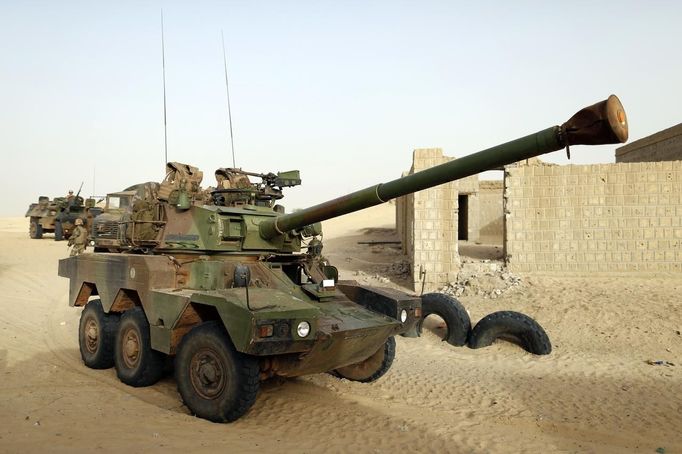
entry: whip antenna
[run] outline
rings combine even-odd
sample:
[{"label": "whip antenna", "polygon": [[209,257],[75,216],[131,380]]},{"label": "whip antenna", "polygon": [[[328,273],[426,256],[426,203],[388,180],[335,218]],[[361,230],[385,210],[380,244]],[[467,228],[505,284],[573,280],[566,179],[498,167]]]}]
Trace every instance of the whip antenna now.
[{"label": "whip antenna", "polygon": [[237,168],[236,167],[235,154],[234,147],[233,132],[231,112],[230,99],[229,88],[227,67],[226,58],[226,53],[224,41],[224,35],[222,29],[221,31],[222,45],[224,61],[225,82],[227,95],[228,118],[229,122],[230,139],[232,155],[233,163],[233,167]]},{"label": "whip antenna", "polygon": [[162,63],[163,85],[163,108],[164,130],[164,168],[168,162],[167,151],[167,122],[166,89],[165,66],[165,53],[164,32],[163,15],[163,11],[161,8],[161,27],[162,49]]}]

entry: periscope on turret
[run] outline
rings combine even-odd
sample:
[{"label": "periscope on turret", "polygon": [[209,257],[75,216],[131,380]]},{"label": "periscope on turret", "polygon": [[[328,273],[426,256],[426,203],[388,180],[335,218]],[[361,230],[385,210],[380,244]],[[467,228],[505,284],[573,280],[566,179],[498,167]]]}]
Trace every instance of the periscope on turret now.
[{"label": "periscope on turret", "polygon": [[322,256],[321,222],[414,192],[528,158],[582,144],[591,145],[624,142],[627,138],[627,121],[621,102],[614,96],[579,111],[565,123],[408,176],[376,185],[288,215],[280,204],[284,189],[301,183],[299,172],[256,173],[228,167],[215,170],[215,187],[202,188],[203,173],[195,167],[177,162],[168,163],[162,183],[143,183],[109,195],[104,213],[96,218],[91,233],[96,252],[59,261],[59,275],[70,280],[69,304],[83,307],[78,335],[81,355],[86,366],[93,368],[115,367],[120,380],[132,386],[150,386],[161,378],[168,356],[174,357],[177,386],[183,401],[194,414],[213,421],[233,421],[244,415],[255,401],[260,381],[273,376],[289,377],[326,372],[354,381],[373,382],[388,372],[395,354],[395,334],[413,334],[421,316],[421,297],[392,289],[363,286],[356,282],[339,280],[338,270]]}]

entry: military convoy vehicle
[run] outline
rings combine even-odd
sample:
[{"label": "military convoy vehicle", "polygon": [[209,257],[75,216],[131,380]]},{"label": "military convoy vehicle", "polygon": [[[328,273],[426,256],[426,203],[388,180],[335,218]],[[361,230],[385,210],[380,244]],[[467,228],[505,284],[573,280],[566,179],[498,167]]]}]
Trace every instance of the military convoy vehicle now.
[{"label": "military convoy vehicle", "polygon": [[58,214],[59,207],[58,203],[60,199],[51,200],[46,196],[40,196],[38,203],[31,203],[24,217],[30,217],[29,224],[29,232],[30,238],[37,239],[41,239],[44,233],[53,233],[56,215]]},{"label": "military convoy vehicle", "polygon": [[78,194],[67,197],[56,197],[51,202],[47,196],[40,196],[38,203],[32,203],[24,216],[30,218],[29,229],[30,238],[40,239],[44,233],[54,233],[54,240],[59,241],[69,238],[75,226],[76,219],[81,218],[88,231],[93,219],[102,211],[97,206],[94,198],[85,199]]},{"label": "military convoy vehicle", "polygon": [[[101,213],[93,220],[90,232],[90,241],[96,252],[117,252],[128,249],[125,245],[134,239],[138,247],[145,238],[154,239],[156,236],[155,223],[146,224],[141,221],[145,219],[152,220],[151,212],[143,219],[140,214],[142,205],[152,207],[156,202],[156,194],[158,190],[159,184],[154,182],[149,182],[132,186],[123,191],[107,194],[105,205]],[[149,230],[153,231],[151,235],[145,233]],[[130,225],[130,231],[125,230]],[[169,162],[169,166],[174,164]]]},{"label": "military convoy vehicle", "polygon": [[278,203],[284,189],[301,183],[298,171],[261,174],[226,167],[216,170],[216,188],[201,190],[202,173],[194,167],[170,162],[165,180],[158,185],[146,184],[117,195],[129,197],[127,207],[111,227],[96,227],[95,241],[108,240],[98,246],[114,252],[97,252],[59,260],[59,275],[70,279],[69,304],[83,307],[78,333],[81,356],[87,367],[95,368],[115,367],[119,379],[132,386],[149,386],[162,377],[166,360],[173,355],[177,388],[191,413],[213,421],[234,421],[246,413],[255,401],[260,381],[275,376],[291,377],[326,372],[351,380],[371,383],[387,373],[395,356],[395,335],[413,331],[421,316],[421,297],[390,289],[365,286],[338,279],[338,271],[322,257],[321,221],[382,203],[400,196],[573,145],[619,143],[627,139],[627,124],[624,109],[615,96],[582,110],[564,124],[416,173],[362,190],[287,215]]}]

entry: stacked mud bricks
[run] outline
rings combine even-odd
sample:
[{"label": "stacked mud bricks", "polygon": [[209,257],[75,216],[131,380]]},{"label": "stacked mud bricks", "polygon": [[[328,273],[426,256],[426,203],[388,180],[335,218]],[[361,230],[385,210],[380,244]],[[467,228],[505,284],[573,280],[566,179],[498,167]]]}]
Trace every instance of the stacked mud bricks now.
[{"label": "stacked mud bricks", "polygon": [[[411,274],[415,290],[420,290],[423,282],[425,292],[438,290],[446,284],[455,280],[460,267],[458,248],[458,196],[461,191],[473,194],[469,202],[469,210],[477,210],[478,180],[476,176],[445,184],[397,199],[396,212],[396,223],[405,253],[412,264]],[[455,158],[444,156],[440,148],[414,149],[412,167],[408,173],[414,173],[449,161]],[[478,226],[471,225],[470,232],[478,233]],[[469,218],[478,219],[477,215]]]},{"label": "stacked mud bricks", "polygon": [[536,160],[506,168],[504,201],[506,230],[505,245],[509,269],[519,272],[549,271],[558,272],[682,272],[682,161],[644,162],[591,165],[576,165],[560,166],[544,164]]}]

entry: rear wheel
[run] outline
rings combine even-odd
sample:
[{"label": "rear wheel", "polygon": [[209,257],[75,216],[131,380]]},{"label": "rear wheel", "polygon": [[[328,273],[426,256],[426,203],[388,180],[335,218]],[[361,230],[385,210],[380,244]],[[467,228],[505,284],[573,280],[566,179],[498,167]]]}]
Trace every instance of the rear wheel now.
[{"label": "rear wheel", "polygon": [[35,239],[41,239],[42,237],[43,231],[42,226],[39,222],[37,218],[31,218],[30,223],[30,238]]},{"label": "rear wheel", "polygon": [[394,337],[390,337],[378,351],[368,358],[361,362],[340,368],[334,370],[334,374],[339,377],[358,382],[367,383],[375,381],[384,375],[390,368],[395,357],[395,351],[396,345]]},{"label": "rear wheel", "polygon": [[62,224],[60,221],[56,221],[58,222],[55,222],[54,235],[55,241],[60,241],[64,239],[64,236]]},{"label": "rear wheel", "polygon": [[118,328],[115,342],[114,361],[118,377],[122,382],[135,387],[149,386],[155,383],[163,376],[165,359],[166,355],[151,348],[149,324],[141,307],[136,307],[125,312],[121,317]]},{"label": "rear wheel", "polygon": [[101,300],[97,299],[87,303],[81,314],[79,325],[79,346],[82,359],[86,366],[95,369],[105,369],[114,366],[114,345],[119,318],[118,314],[112,313],[108,314],[103,311]]},{"label": "rear wheel", "polygon": [[182,339],[175,361],[175,373],[178,390],[188,408],[197,416],[216,422],[232,422],[244,415],[254,403],[259,389],[259,365],[256,358],[237,352],[223,327],[216,321],[204,323],[194,328]]}]

